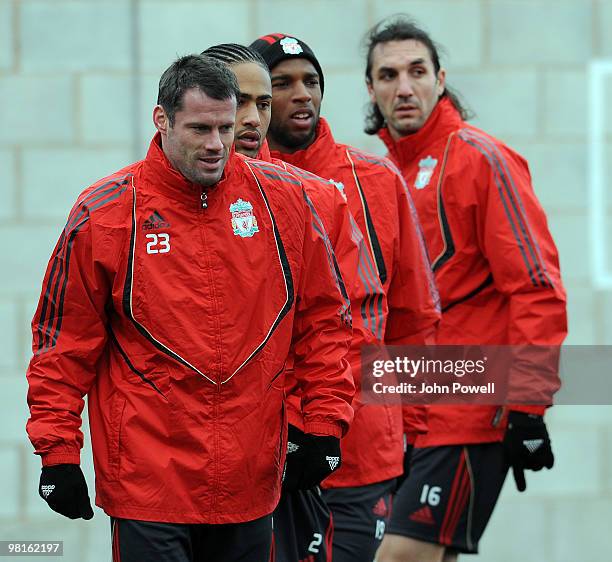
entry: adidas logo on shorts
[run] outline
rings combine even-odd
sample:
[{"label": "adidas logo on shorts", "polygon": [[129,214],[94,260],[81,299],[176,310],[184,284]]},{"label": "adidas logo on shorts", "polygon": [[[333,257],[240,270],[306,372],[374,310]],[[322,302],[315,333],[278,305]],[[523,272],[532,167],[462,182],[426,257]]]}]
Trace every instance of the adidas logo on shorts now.
[{"label": "adidas logo on shorts", "polygon": [[380,517],[385,517],[388,515],[388,511],[387,506],[384,500],[385,499],[381,497],[375,505],[372,510],[372,512],[376,515]]},{"label": "adidas logo on shorts", "polygon": [[55,487],[55,485],[42,485],[41,488],[42,494],[45,499],[52,493]]},{"label": "adidas logo on shorts", "polygon": [[429,506],[424,506],[410,515],[409,519],[416,522],[429,525],[434,525],[435,521],[433,517],[433,514]]},{"label": "adidas logo on shorts", "polygon": [[332,471],[336,469],[339,464],[340,459],[339,457],[331,456],[326,456],[326,460],[329,462],[330,468]]}]

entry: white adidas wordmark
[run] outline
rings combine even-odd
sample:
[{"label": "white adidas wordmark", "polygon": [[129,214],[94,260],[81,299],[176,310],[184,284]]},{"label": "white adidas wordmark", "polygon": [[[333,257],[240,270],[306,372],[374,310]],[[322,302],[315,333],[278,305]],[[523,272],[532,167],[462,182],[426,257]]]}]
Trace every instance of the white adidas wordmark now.
[{"label": "white adidas wordmark", "polygon": [[42,493],[44,497],[45,498],[46,498],[51,494],[55,487],[55,485],[42,485],[41,488]]},{"label": "white adidas wordmark", "polygon": [[535,451],[541,447],[544,441],[543,439],[533,439],[531,440],[524,440],[523,443],[530,453],[534,453]]},{"label": "white adidas wordmark", "polygon": [[335,456],[326,456],[326,460],[329,462],[330,468],[332,471],[336,469],[339,463],[340,459],[339,457]]}]

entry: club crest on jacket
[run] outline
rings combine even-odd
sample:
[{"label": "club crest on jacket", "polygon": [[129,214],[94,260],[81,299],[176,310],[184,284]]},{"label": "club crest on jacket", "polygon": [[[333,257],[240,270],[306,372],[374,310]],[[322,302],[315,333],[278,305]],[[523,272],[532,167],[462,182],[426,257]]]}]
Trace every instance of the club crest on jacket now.
[{"label": "club crest on jacket", "polygon": [[252,237],[255,233],[259,231],[256,218],[253,213],[253,207],[250,202],[239,199],[236,202],[230,205],[229,209],[231,213],[231,224],[233,229],[234,235],[244,238],[248,237]]},{"label": "club crest on jacket", "polygon": [[430,181],[438,161],[430,156],[428,156],[420,161],[419,162],[419,171],[416,178],[414,186],[417,189],[423,189],[428,185]]}]

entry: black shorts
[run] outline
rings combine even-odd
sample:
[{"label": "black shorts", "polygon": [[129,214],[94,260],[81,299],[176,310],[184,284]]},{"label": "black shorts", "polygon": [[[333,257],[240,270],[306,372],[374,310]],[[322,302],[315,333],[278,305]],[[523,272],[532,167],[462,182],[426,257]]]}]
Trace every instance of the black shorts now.
[{"label": "black shorts", "polygon": [[413,450],[408,477],[396,494],[388,533],[405,536],[423,541],[447,546],[452,551],[477,554],[479,541],[490,518],[502,488],[507,472],[501,442],[460,446],[448,446],[417,448]]},{"label": "black shorts", "polygon": [[317,487],[311,490],[284,493],[273,515],[273,542],[271,562],[331,562],[331,544],[333,533],[333,524],[330,511],[321,496],[321,492]]},{"label": "black shorts", "polygon": [[145,561],[168,562],[269,562],[272,534],[272,517],[269,515],[250,522],[220,525],[163,523],[111,518],[112,548],[112,562],[141,562]]},{"label": "black shorts", "polygon": [[382,540],[391,512],[392,493],[395,488],[395,478],[370,485],[355,487],[328,489],[323,490],[323,496],[333,515],[334,526],[333,547],[333,562],[371,562]]}]

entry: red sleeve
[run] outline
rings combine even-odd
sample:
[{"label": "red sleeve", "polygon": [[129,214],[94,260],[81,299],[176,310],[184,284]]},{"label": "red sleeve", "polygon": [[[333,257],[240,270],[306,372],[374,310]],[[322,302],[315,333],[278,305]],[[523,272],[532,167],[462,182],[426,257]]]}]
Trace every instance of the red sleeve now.
[{"label": "red sleeve", "polygon": [[[384,290],[375,271],[375,265],[359,227],[350,212],[347,204],[339,189],[334,187],[335,196],[333,225],[330,229],[334,248],[350,298],[353,327],[353,339],[347,358],[351,365],[357,398],[361,395],[361,366],[363,346],[378,341],[382,336],[382,315]],[[360,399],[353,402],[355,413],[362,404]],[[368,303],[380,303],[380,314],[377,307],[369,306]]]},{"label": "red sleeve", "polygon": [[92,254],[92,232],[88,214],[75,209],[56,246],[47,268],[37,309],[32,322],[33,342],[33,354],[27,373],[29,387],[27,397],[30,413],[27,431],[36,453],[42,456],[43,465],[78,463],[83,442],[81,428],[81,415],[84,405],[83,397],[88,391],[95,377],[97,361],[106,342],[105,317],[104,308],[110,291],[105,278],[97,267]]},{"label": "red sleeve", "polygon": [[306,207],[306,216],[303,255],[303,266],[297,289],[293,347],[295,355],[294,375],[301,391],[301,407],[304,417],[304,432],[313,434],[341,436],[346,433],[353,416],[351,403],[355,390],[350,367],[345,357],[348,351],[352,336],[352,329],[346,313],[350,308],[347,298],[342,292],[330,266],[330,251],[336,261],[326,236],[318,233],[316,228],[317,218]]},{"label": "red sleeve", "polygon": [[402,406],[403,428],[404,434],[406,438],[406,442],[413,446],[418,436],[418,435],[427,432],[427,408],[424,406],[407,406]]},{"label": "red sleeve", "polygon": [[353,316],[358,313],[358,308],[356,307],[352,297],[355,293],[356,285],[359,281],[358,276],[359,244],[363,242],[363,238],[355,223],[356,231],[354,229],[348,205],[337,188],[332,186],[333,200],[333,220],[330,229],[330,238],[348,295],[351,296],[351,301],[353,312]]},{"label": "red sleeve", "polygon": [[431,344],[435,343],[435,333],[440,317],[440,302],[425,244],[424,238],[413,202],[406,185],[398,171],[395,175],[395,181],[399,231],[398,242],[394,258],[393,270],[388,292],[389,315],[385,335],[385,343],[389,345]]},{"label": "red sleeve", "polygon": [[[434,345],[436,340],[436,331],[440,316],[440,301],[418,216],[411,196],[404,180],[400,173],[394,171],[398,216],[399,233],[393,272],[388,292],[389,314],[384,342],[388,345]],[[426,409],[422,406],[402,406],[404,431],[408,443],[413,444],[418,434],[426,431]]]},{"label": "red sleeve", "polygon": [[[548,358],[543,360],[540,353],[516,351],[521,354],[510,373],[511,399],[514,393],[519,397],[532,397],[536,402],[540,396],[551,396],[560,386],[558,375],[558,349],[567,335],[566,295],[561,281],[558,254],[547,224],[546,216],[534,193],[527,164],[523,159],[506,147],[483,142],[477,145],[483,157],[479,178],[481,202],[479,206],[479,240],[483,251],[489,262],[496,288],[510,299],[508,326],[508,344],[515,346],[551,346]],[[514,406],[510,409],[541,414],[544,410],[543,406]]]}]

